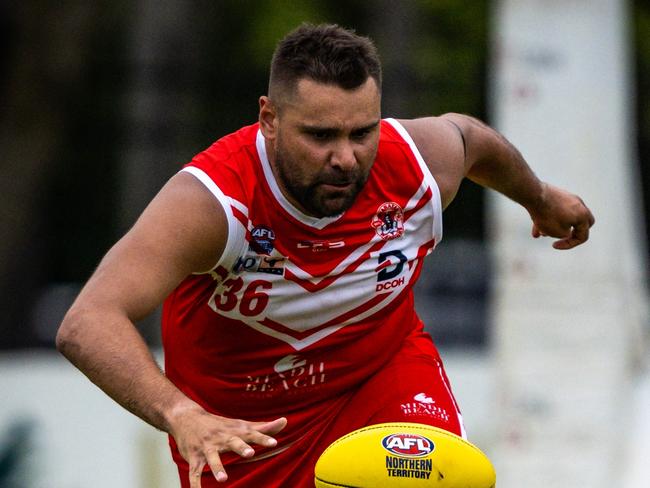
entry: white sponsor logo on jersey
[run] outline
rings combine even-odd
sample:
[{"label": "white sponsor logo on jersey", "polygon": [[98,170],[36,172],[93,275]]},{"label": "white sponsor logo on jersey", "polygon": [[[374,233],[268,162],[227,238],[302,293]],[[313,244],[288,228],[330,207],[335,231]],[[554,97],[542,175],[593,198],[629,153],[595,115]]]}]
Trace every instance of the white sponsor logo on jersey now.
[{"label": "white sponsor logo on jersey", "polygon": [[426,404],[432,404],[436,402],[432,399],[433,398],[427,396],[424,392],[414,395],[414,399],[419,402]]},{"label": "white sponsor logo on jersey", "polygon": [[244,271],[251,272],[259,272],[277,275],[283,275],[287,258],[274,249],[270,251],[270,255],[261,255],[250,246],[247,254],[238,258],[233,267],[233,273],[238,274]]},{"label": "white sponsor logo on jersey", "polygon": [[307,364],[307,360],[298,355],[291,354],[284,357],[277,362],[274,366],[275,372],[279,373],[283,373],[292,369],[304,366]]},{"label": "white sponsor logo on jersey", "polygon": [[326,381],[326,371],[325,362],[321,361],[315,362],[310,362],[301,355],[289,354],[275,363],[273,367],[273,372],[257,376],[248,376],[245,388],[246,393],[251,396],[266,397],[288,392],[311,391],[321,387]]},{"label": "white sponsor logo on jersey", "polygon": [[436,418],[445,422],[449,422],[450,418],[449,413],[443,408],[435,404],[435,400],[423,392],[417,394],[412,398],[416,401],[401,404],[401,408],[404,415],[408,417],[417,416],[426,416]]},{"label": "white sponsor logo on jersey", "polygon": [[325,251],[330,249],[341,248],[345,246],[345,240],[318,240],[314,241],[301,241],[296,244],[297,249],[310,249],[314,252],[320,252]]}]

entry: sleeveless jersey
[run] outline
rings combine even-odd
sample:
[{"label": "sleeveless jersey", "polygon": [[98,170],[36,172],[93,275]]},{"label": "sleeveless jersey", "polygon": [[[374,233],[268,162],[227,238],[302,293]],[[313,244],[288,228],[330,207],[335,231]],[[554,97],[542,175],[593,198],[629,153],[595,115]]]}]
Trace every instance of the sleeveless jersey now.
[{"label": "sleeveless jersey", "polygon": [[222,258],[210,272],[188,276],[165,301],[163,313],[163,340],[166,374],[181,390],[211,412],[230,417],[259,420],[286,415],[338,397],[360,385],[395,355],[405,337],[421,324],[414,310],[412,288],[421,270],[422,260],[442,238],[442,212],[438,187],[407,131],[394,119],[384,119],[381,124],[378,152],[366,183],[350,208],[338,217],[315,218],[302,213],[283,196],[271,170],[262,135],[256,123],[223,138],[195,157],[183,170],[197,177],[223,206],[228,220],[228,239]]}]

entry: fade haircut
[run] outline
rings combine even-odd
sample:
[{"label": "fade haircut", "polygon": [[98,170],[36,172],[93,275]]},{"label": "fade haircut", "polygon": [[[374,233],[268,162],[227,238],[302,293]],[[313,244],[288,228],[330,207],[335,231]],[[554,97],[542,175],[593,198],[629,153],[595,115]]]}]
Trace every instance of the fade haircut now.
[{"label": "fade haircut", "polygon": [[346,29],[334,24],[324,24],[316,25],[303,23],[279,42],[272,58],[269,83],[269,95],[271,99],[280,102],[295,91],[298,81],[305,78],[321,83],[335,85],[347,90],[352,90],[364,84],[369,76],[375,80],[377,86],[381,91],[381,65],[375,45],[369,38],[357,35],[353,30]]}]

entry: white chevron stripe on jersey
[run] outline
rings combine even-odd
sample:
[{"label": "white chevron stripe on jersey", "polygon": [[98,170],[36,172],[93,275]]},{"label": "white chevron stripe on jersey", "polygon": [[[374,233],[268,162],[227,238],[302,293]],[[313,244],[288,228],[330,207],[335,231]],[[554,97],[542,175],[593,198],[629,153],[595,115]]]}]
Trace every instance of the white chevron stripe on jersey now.
[{"label": "white chevron stripe on jersey", "polygon": [[[299,280],[308,282],[315,287],[322,287],[326,281],[333,281],[343,274],[350,271],[349,267],[355,263],[366,254],[372,250],[377,252],[376,246],[383,245],[386,241],[382,240],[376,233],[367,243],[355,249],[345,258],[326,276],[319,279],[315,277],[308,272],[292,262],[286,264],[286,269]],[[403,211],[407,213],[415,208],[428,191],[429,187],[424,179],[415,194],[409,200]]]},{"label": "white chevron stripe on jersey", "polygon": [[349,272],[348,267],[359,261],[375,247],[381,247],[385,242],[379,236],[375,235],[367,243],[356,248],[333,269],[328,275],[318,279],[308,272],[295,264],[291,262],[286,265],[285,269],[291,272],[297,279],[307,281],[316,286],[320,286],[321,282],[329,280]]},{"label": "white chevron stripe on jersey", "polygon": [[297,284],[278,277],[270,291],[273,295],[267,308],[255,317],[243,316],[234,309],[226,312],[215,309],[214,296],[222,293],[223,289],[218,285],[209,302],[211,308],[224,316],[238,320],[261,333],[285,342],[298,351],[349,325],[358,322],[378,312],[389,305],[402,294],[417,273],[422,260],[432,247],[433,242],[421,246],[409,253],[409,245],[414,243],[408,238],[403,242],[390,241],[388,250],[394,252],[402,248],[409,257],[409,262],[397,279],[399,285],[392,289],[380,292],[375,290],[377,282],[376,259],[372,258],[364,261],[358,272],[346,274],[330,287],[311,293],[303,293]]},{"label": "white chevron stripe on jersey", "polygon": [[[299,351],[313,344],[334,333],[344,327],[364,319],[372,315],[391,302],[397,297],[398,293],[386,293],[379,298],[383,299],[388,298],[389,300],[384,303],[377,304],[354,317],[337,324],[335,324],[321,328],[310,334],[302,334],[298,337],[294,334],[290,333],[289,328],[282,326],[279,331],[277,326],[273,328],[258,321],[244,321],[248,326],[264,334],[283,341],[290,345],[297,351]],[[285,330],[285,332],[280,331]]]},{"label": "white chevron stripe on jersey", "polygon": [[[401,295],[402,290],[397,290],[390,292],[381,294],[377,296],[379,300],[368,308],[338,324],[334,324],[320,329],[327,323],[327,321],[314,324],[310,329],[318,329],[310,335],[307,330],[302,333],[297,333],[290,327],[283,324],[280,331],[278,326],[274,328],[265,324],[258,320],[252,320],[240,317],[239,319],[250,327],[265,335],[270,336],[287,343],[297,351],[299,351],[315,343],[336,332],[342,328],[360,321],[373,315],[390,304]],[[405,282],[409,283],[413,276],[417,271],[419,265],[414,265],[408,270]],[[318,315],[322,320],[324,310],[321,308],[312,304],[311,315]],[[366,303],[373,301],[373,299],[366,301]]]}]

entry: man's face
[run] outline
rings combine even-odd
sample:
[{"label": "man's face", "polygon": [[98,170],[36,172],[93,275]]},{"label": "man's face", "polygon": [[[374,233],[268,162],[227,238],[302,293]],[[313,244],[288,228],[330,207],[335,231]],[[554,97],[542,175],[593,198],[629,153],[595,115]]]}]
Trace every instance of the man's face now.
[{"label": "man's face", "polygon": [[[334,85],[324,84],[308,79],[300,80],[294,93],[281,102],[281,106],[271,110],[273,116],[264,113],[264,105],[269,103],[268,99],[261,101],[261,120],[271,163],[279,185],[287,198],[297,207],[307,214],[318,217],[339,215],[350,207],[366,181],[377,151],[379,136],[380,108],[380,95],[376,83],[371,77],[357,89],[347,90]],[[273,126],[269,131],[267,123]]]}]

